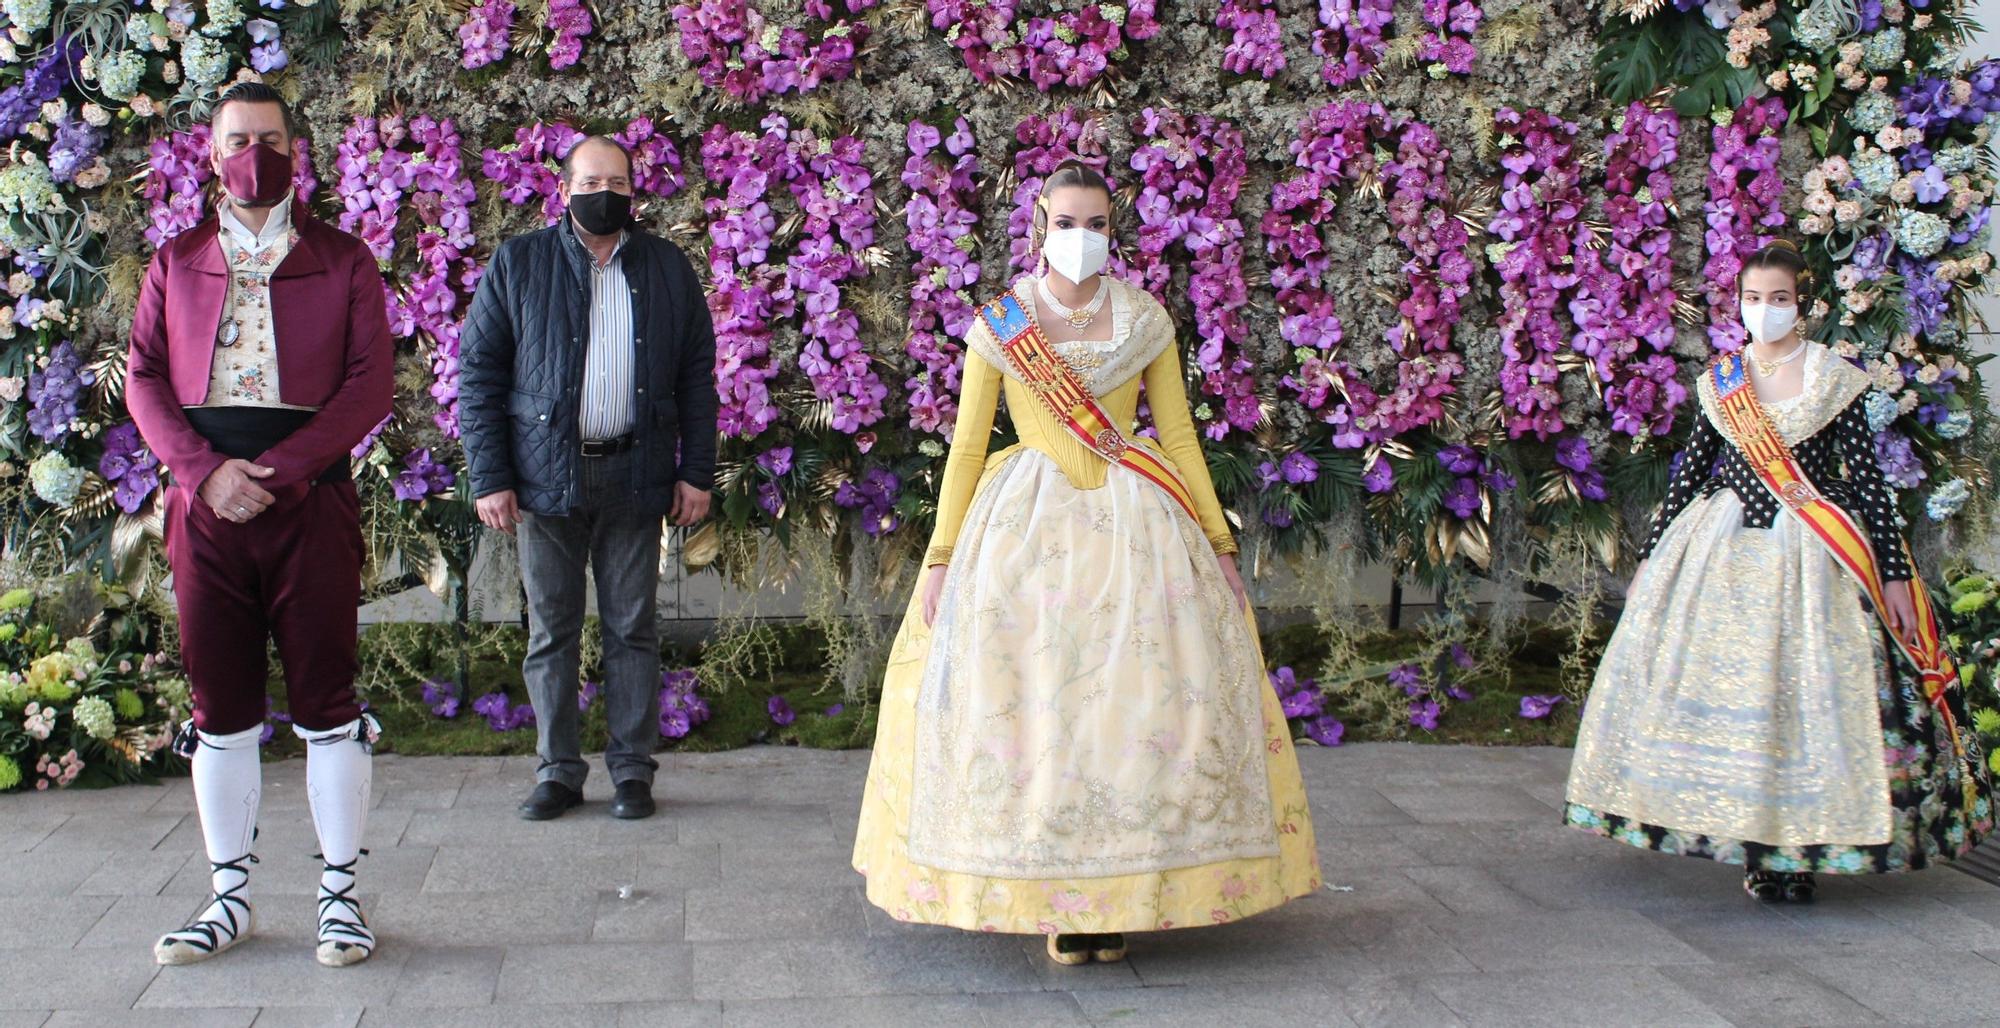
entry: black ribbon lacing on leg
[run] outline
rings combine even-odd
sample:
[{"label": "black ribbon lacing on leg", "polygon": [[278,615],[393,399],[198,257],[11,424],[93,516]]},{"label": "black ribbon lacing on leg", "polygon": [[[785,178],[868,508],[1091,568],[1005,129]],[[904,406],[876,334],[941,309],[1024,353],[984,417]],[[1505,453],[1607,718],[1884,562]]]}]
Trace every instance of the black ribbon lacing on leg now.
[{"label": "black ribbon lacing on leg", "polygon": [[[374,937],[368,928],[357,899],[351,895],[358,880],[353,870],[360,857],[342,864],[325,863],[323,854],[313,854],[323,862],[323,871],[344,874],[350,880],[339,890],[328,889],[323,877],[319,890],[319,942],[332,942],[339,948],[357,947],[372,952]],[[336,906],[351,916],[342,916],[335,910]],[[366,856],[370,852],[362,848],[359,855]]]},{"label": "black ribbon lacing on leg", "polygon": [[230,939],[238,937],[247,925],[237,916],[239,907],[245,920],[249,912],[248,901],[236,894],[247,885],[249,871],[244,865],[258,863],[258,858],[250,853],[233,861],[211,862],[211,875],[224,870],[232,870],[242,875],[244,880],[218,893],[213,893],[196,912],[197,916],[213,906],[219,906],[224,920],[198,917],[181,930],[170,934],[169,938],[176,942],[190,945],[205,953],[214,953],[221,943],[220,930],[226,928]]}]

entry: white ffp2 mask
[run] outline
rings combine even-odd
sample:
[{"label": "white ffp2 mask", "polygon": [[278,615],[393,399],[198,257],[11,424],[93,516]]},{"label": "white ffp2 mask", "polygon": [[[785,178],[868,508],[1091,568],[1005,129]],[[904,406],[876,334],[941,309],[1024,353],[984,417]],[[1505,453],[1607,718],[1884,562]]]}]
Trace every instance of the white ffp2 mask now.
[{"label": "white ffp2 mask", "polygon": [[1754,341],[1762,343],[1781,338],[1788,334],[1797,323],[1798,311],[1796,306],[1774,306],[1761,303],[1744,303],[1742,307],[1742,322]]},{"label": "white ffp2 mask", "polygon": [[1050,230],[1043,243],[1042,253],[1052,269],[1073,283],[1079,284],[1099,272],[1107,264],[1109,253],[1109,239],[1103,234],[1082,227]]}]

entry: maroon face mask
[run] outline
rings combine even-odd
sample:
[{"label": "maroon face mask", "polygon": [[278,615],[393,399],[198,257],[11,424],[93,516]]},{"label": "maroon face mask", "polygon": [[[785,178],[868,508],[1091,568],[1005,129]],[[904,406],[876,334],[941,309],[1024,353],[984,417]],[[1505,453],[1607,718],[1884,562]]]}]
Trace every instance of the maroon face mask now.
[{"label": "maroon face mask", "polygon": [[291,188],[294,169],[293,159],[266,144],[255,143],[225,158],[222,163],[221,178],[223,187],[231,196],[248,206],[258,207],[275,205]]}]

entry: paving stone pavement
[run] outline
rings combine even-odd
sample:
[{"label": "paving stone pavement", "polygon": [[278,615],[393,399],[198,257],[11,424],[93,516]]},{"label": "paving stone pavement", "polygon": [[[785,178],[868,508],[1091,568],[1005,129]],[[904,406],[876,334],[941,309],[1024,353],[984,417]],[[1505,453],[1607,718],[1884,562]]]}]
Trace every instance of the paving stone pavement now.
[{"label": "paving stone pavement", "polygon": [[593,803],[554,823],[521,822],[512,809],[533,782],[532,758],[380,758],[362,891],[382,944],[376,958],[354,969],[328,970],[312,962],[314,847],[299,761],[267,765],[255,937],[207,965],[155,968],[149,946],[198,906],[207,884],[188,784],[0,797],[0,1026],[431,1026],[996,1025],[2000,1025],[2000,890],[1946,868],[1893,879],[1828,879],[1816,906],[1761,908],[1740,894],[1738,871],[1707,862],[1643,853],[1561,828],[1556,820],[1569,751],[1372,744],[1301,751],[1329,889],[1241,925],[1135,937],[1125,964],[1052,967],[1037,940],[897,924],[867,904],[847,862],[868,754],[761,748],[711,755],[662,755],[658,817],[633,823],[609,818],[601,763],[586,790]]}]

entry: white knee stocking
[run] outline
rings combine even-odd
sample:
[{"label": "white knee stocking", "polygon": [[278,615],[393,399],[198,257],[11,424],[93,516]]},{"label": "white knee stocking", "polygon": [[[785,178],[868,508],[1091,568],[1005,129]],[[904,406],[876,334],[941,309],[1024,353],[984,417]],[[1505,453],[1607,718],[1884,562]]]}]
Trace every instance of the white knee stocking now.
[{"label": "white knee stocking", "polygon": [[362,852],[361,843],[370,799],[373,739],[378,731],[371,716],[364,714],[362,718],[331,730],[311,731],[295,726],[296,733],[307,742],[307,772],[308,792],[324,863],[319,891],[318,960],[333,967],[364,961],[372,952],[375,943],[355,895],[355,866]]},{"label": "white knee stocking", "polygon": [[247,893],[248,871],[261,791],[260,727],[224,736],[194,731],[191,772],[206,853],[211,867],[211,900],[183,930],[167,934],[156,943],[155,958],[165,964],[193,963],[225,950],[252,929],[252,916]]}]

